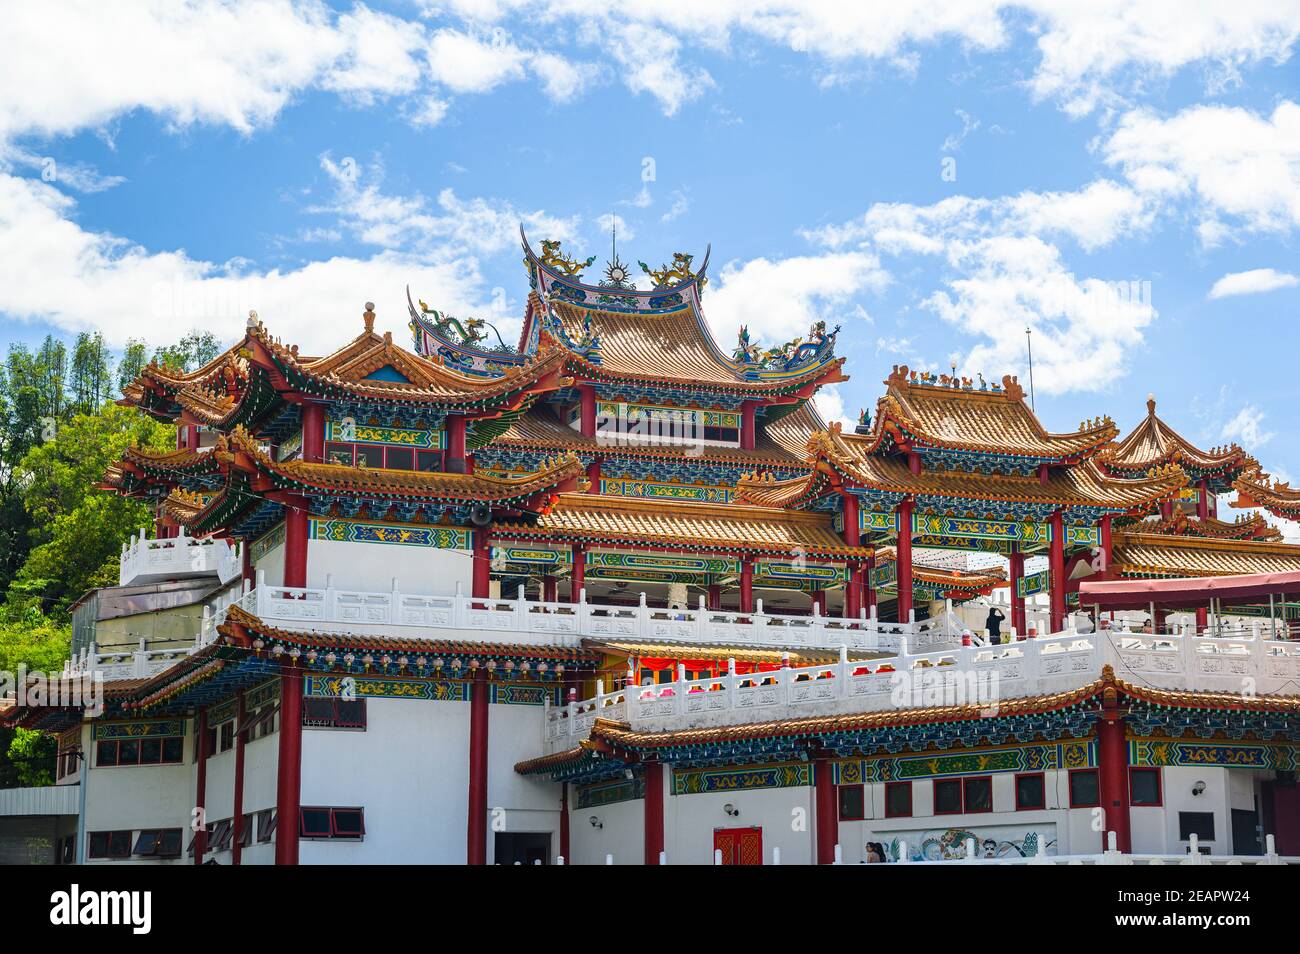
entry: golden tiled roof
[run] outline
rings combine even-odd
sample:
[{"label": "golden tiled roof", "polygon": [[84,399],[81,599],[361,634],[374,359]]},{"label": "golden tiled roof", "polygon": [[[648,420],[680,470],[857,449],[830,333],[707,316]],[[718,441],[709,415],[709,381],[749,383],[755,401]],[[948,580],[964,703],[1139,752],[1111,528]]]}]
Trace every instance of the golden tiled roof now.
[{"label": "golden tiled roof", "polygon": [[1081,423],[1077,432],[1049,433],[1024,401],[1024,393],[1014,376],[1005,376],[1000,390],[979,390],[934,383],[920,383],[907,366],[897,366],[886,381],[888,391],[878,402],[875,419],[869,433],[853,439],[867,450],[873,450],[887,439],[897,444],[1023,456],[1053,460],[1070,460],[1086,457],[1113,439],[1118,432],[1109,417]]},{"label": "golden tiled roof", "polygon": [[[1187,484],[1186,475],[1174,464],[1141,478],[1121,478],[1110,476],[1091,457],[1071,466],[1052,468],[1045,483],[1036,476],[1000,474],[993,475],[924,469],[915,475],[900,456],[871,454],[869,442],[855,435],[844,435],[835,426],[809,443],[812,451],[834,468],[848,475],[857,485],[913,496],[935,496],[961,498],[971,501],[1008,501],[1060,506],[1096,507],[1141,514],[1153,503],[1170,497]],[[960,513],[963,505],[954,503],[954,510]]]},{"label": "golden tiled roof", "polygon": [[1118,530],[1113,535],[1112,569],[1123,577],[1199,577],[1300,571],[1300,545],[1252,540],[1231,540],[1143,533]]},{"label": "golden tiled roof", "polygon": [[554,508],[535,522],[496,522],[491,531],[495,539],[546,539],[612,546],[664,546],[698,552],[733,552],[862,558],[871,554],[871,547],[848,548],[831,526],[829,515],[780,511],[739,505],[674,502],[670,504],[650,499],[563,493]]},{"label": "golden tiled roof", "polygon": [[805,372],[776,380],[746,380],[738,366],[721,352],[697,311],[688,302],[678,310],[663,314],[629,313],[601,311],[554,299],[549,306],[570,339],[577,341],[592,333],[600,336],[600,365],[594,365],[575,357],[571,367],[581,367],[593,377],[673,383],[690,387],[711,386],[729,391],[753,393],[774,392],[784,393],[811,382],[832,383],[848,379],[841,373],[842,357],[810,368]]},{"label": "golden tiled roof", "polygon": [[1168,520],[1158,516],[1147,517],[1132,528],[1132,532],[1180,536],[1189,536],[1219,539],[1251,539],[1269,542],[1280,542],[1283,538],[1282,533],[1258,513],[1240,514],[1232,522],[1210,517],[1202,518],[1189,515],[1179,508]]},{"label": "golden tiled roof", "polygon": [[1201,469],[1241,468],[1253,461],[1236,443],[1203,451],[1183,437],[1156,415],[1154,396],[1147,399],[1147,416],[1126,436],[1106,452],[1105,461],[1111,465],[1129,470],[1145,470],[1161,464],[1177,463]]},{"label": "golden tiled roof", "polygon": [[1239,508],[1262,508],[1277,516],[1289,519],[1300,519],[1300,488],[1293,488],[1289,483],[1271,478],[1256,467],[1239,476],[1232,486],[1237,492],[1237,498],[1229,505]]}]

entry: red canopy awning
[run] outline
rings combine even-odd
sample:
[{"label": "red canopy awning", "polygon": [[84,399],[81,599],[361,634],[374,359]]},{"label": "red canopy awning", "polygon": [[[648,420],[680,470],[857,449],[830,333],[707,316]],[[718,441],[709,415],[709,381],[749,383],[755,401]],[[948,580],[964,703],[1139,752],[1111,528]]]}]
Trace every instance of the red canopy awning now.
[{"label": "red canopy awning", "polygon": [[1271,595],[1300,593],[1300,572],[1271,573],[1161,580],[1126,580],[1106,582],[1082,582],[1079,587],[1080,605],[1084,608],[1099,606],[1102,610],[1145,609],[1153,603],[1159,608],[1183,608],[1207,606],[1211,599],[1266,603]]}]

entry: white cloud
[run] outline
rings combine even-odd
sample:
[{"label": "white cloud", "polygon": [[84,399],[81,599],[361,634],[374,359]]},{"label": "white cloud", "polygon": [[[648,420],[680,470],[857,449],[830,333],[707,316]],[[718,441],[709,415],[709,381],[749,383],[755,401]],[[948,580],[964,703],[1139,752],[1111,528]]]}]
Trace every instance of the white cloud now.
[{"label": "white cloud", "polygon": [[838,324],[842,306],[858,293],[885,288],[890,279],[875,256],[862,252],[842,252],[774,260],[759,257],[739,265],[729,262],[706,293],[704,309],[716,339],[727,349],[735,341],[740,325],[747,325],[752,341],[773,347],[796,337],[806,337],[812,322],[824,319],[830,328]]},{"label": "white cloud", "polygon": [[681,43],[677,37],[660,29],[633,23],[621,27],[616,43],[612,44],[612,54],[622,67],[622,77],[625,84],[633,93],[649,92],[658,101],[665,115],[672,116],[686,103],[698,98],[706,89],[714,85],[711,76],[703,69],[684,66],[679,59]]},{"label": "white cloud", "polygon": [[1261,268],[1242,272],[1226,274],[1214,284],[1207,296],[1212,299],[1267,292],[1300,284],[1300,278],[1294,275],[1277,271],[1271,268]]},{"label": "white cloud", "polygon": [[1274,433],[1263,428],[1264,413],[1254,404],[1245,404],[1235,416],[1224,424],[1219,435],[1222,440],[1235,442],[1247,449],[1258,448],[1272,439]]},{"label": "white cloud", "polygon": [[1300,228],[1300,104],[1283,100],[1268,118],[1237,107],[1205,106],[1190,107],[1165,120],[1146,110],[1127,113],[1101,149],[1106,163],[1119,167],[1137,191],[1155,201],[1189,196],[1195,201],[1201,237],[1207,246],[1221,242],[1235,228],[1260,232],[1283,232]]},{"label": "white cloud", "polygon": [[494,254],[516,245],[521,221],[529,231],[552,239],[571,240],[577,235],[577,218],[557,218],[540,211],[520,211],[508,202],[481,198],[460,199],[450,187],[440,191],[432,204],[422,194],[394,195],[381,192],[382,167],[377,163],[364,167],[348,156],[336,161],[327,153],[320,158],[321,167],[333,181],[336,193],[330,202],[310,209],[311,213],[335,215],[341,226],[365,243],[388,249],[419,252],[433,257],[457,257],[466,253]]},{"label": "white cloud", "polygon": [[679,190],[675,190],[673,194],[673,201],[671,207],[660,217],[660,221],[665,224],[675,220],[688,211],[690,203],[689,199],[683,191]]},{"label": "white cloud", "polygon": [[262,271],[193,259],[183,251],[152,252],[113,234],[87,231],[71,220],[76,205],[66,194],[36,180],[0,174],[0,312],[21,319],[43,320],[70,332],[99,329],[112,347],[160,327],[175,338],[192,328],[211,330],[225,341],[238,336],[250,309],[256,309],[273,333],[311,353],[336,348],[352,326],[360,333],[362,304],[369,299],[378,305],[379,327],[393,330],[399,341],[405,334],[406,315],[404,289],[407,283],[422,297],[456,313],[488,313],[488,294],[474,257],[447,257],[432,264],[423,256],[388,250],[367,259],[336,257],[287,271]]},{"label": "white cloud", "polygon": [[553,53],[544,52],[533,54],[530,58],[530,68],[542,80],[544,92],[552,100],[558,102],[568,102],[580,96],[600,75],[600,69],[594,64],[573,62]]},{"label": "white cloud", "polygon": [[502,30],[484,38],[454,29],[440,29],[431,37],[427,52],[428,69],[433,79],[455,92],[485,93],[506,82],[516,81],[524,79],[528,54],[507,39]]},{"label": "white cloud", "polygon": [[386,14],[376,13],[364,7],[356,7],[353,11],[340,17],[337,23],[337,31],[345,41],[345,52],[339,60],[332,64],[322,81],[322,87],[356,98],[361,103],[370,104],[376,96],[392,96],[409,93],[418,87],[421,77],[420,63],[415,56],[424,43],[424,31],[421,26]]},{"label": "white cloud", "polygon": [[840,422],[847,432],[852,432],[857,423],[857,418],[846,413],[842,394],[838,385],[831,384],[820,388],[812,400],[814,407],[817,412],[826,423]]}]

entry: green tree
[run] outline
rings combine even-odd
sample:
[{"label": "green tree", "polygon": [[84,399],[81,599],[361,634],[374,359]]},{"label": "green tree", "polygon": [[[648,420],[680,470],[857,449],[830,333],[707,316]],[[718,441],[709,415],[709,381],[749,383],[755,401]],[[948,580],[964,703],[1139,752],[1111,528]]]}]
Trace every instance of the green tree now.
[{"label": "green tree", "polygon": [[214,335],[209,332],[193,331],[184,336],[176,344],[156,349],[154,360],[173,369],[187,372],[194,371],[216,358],[220,351],[220,344]]},{"label": "green tree", "polygon": [[78,413],[92,413],[108,398],[111,385],[111,374],[109,366],[109,352],[100,333],[90,334],[84,332],[78,335],[73,350],[69,383],[73,410]]},{"label": "green tree", "polygon": [[122,392],[139,376],[147,362],[147,346],[141,339],[128,339],[118,366],[117,381],[118,392]]}]

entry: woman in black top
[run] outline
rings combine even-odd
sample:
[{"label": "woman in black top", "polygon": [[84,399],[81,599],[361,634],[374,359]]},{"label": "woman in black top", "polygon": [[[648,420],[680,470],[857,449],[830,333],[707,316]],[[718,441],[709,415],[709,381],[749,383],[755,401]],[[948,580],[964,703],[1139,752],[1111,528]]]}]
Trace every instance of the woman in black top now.
[{"label": "woman in black top", "polygon": [[986,626],[991,644],[1000,644],[1001,640],[1000,627],[1002,622],[1005,618],[1004,614],[997,608],[991,606],[986,621]]}]

